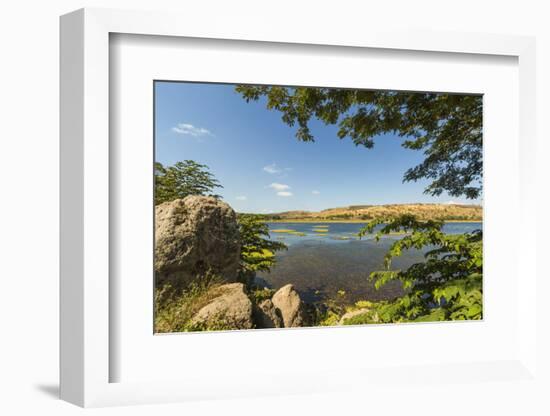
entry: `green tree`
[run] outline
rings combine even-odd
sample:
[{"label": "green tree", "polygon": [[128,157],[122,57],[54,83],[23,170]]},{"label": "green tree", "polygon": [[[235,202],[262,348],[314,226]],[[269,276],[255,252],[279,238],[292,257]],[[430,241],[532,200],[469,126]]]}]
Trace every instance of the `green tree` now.
[{"label": "green tree", "polygon": [[[442,232],[443,223],[439,221],[417,221],[413,215],[404,215],[385,223],[383,220],[375,220],[366,225],[360,232],[360,236],[373,232],[378,225],[383,224],[374,236],[377,240],[387,234],[399,232],[409,233],[404,237],[394,242],[385,257],[385,270],[371,273],[370,279],[374,280],[377,289],[392,280],[399,280],[407,293],[396,301],[385,304],[379,311],[381,321],[392,322],[402,320],[439,320],[482,319],[482,234],[480,230],[469,233],[452,235]],[[392,259],[408,249],[429,249],[425,254],[425,262],[414,264],[405,270],[391,270]]]},{"label": "green tree", "polygon": [[238,217],[241,244],[240,265],[239,275],[242,282],[249,285],[256,272],[261,271],[269,272],[275,263],[275,251],[287,249],[286,245],[280,242],[274,241],[269,238],[269,228],[262,216],[253,214],[240,214]]},{"label": "green tree", "polygon": [[329,125],[338,125],[338,138],[349,137],[356,145],[372,148],[374,144],[374,137],[388,133],[393,133],[403,138],[402,146],[409,149],[422,150],[425,155],[424,161],[404,173],[403,181],[415,181],[428,178],[431,182],[424,191],[428,194],[436,196],[446,192],[453,197],[463,196],[474,199],[480,196],[482,189],[482,97],[478,95],[461,95],[430,93],[412,93],[389,91],[375,91],[348,89],[238,85],[235,90],[248,102],[265,97],[267,108],[281,112],[283,121],[290,126],[297,126],[296,137],[302,141],[315,141],[310,126],[311,119],[315,118]]},{"label": "green tree", "polygon": [[155,162],[155,168],[154,172],[155,178],[155,205],[168,201],[185,197],[189,195],[207,195],[219,198],[219,195],[212,194],[215,188],[223,188],[220,184],[210,172],[208,166],[198,163],[192,160],[185,160],[176,163],[172,166],[164,167],[160,162]]}]

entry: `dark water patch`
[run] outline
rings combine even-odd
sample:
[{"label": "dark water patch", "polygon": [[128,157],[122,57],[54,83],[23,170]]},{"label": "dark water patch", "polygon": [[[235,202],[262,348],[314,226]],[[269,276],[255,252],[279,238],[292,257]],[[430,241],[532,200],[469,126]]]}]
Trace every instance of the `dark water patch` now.
[{"label": "dark water patch", "polygon": [[[260,277],[276,289],[291,282],[307,302],[329,298],[336,298],[338,291],[344,291],[346,300],[353,302],[360,300],[378,300],[394,298],[403,294],[399,282],[391,282],[377,291],[374,287],[374,283],[368,279],[370,272],[383,269],[383,260],[389,246],[389,242],[377,244],[373,241],[349,241],[342,244],[329,244],[317,241],[309,241],[291,246],[288,251],[277,254],[277,263],[270,273],[260,273]],[[423,259],[422,253],[412,251],[394,262],[395,267],[405,267]]]},{"label": "dark water patch", "polygon": [[[392,243],[403,236],[392,236],[386,237],[377,242],[371,236],[360,240],[355,236],[363,224],[355,223],[331,223],[327,224],[297,223],[271,223],[270,229],[288,229],[303,233],[304,236],[276,233],[272,233],[272,237],[288,245],[288,251],[281,251],[276,254],[277,263],[270,273],[259,273],[259,278],[263,279],[265,284],[276,289],[289,283],[293,284],[305,301],[310,302],[332,298],[342,298],[338,291],[344,291],[343,300],[350,303],[359,300],[368,300],[375,301],[395,298],[402,295],[403,291],[399,282],[391,282],[377,290],[368,278],[371,272],[383,269],[384,257]],[[424,260],[423,252],[411,249],[392,261],[392,269],[404,269],[413,264]],[[454,223],[445,225],[444,231],[451,233],[469,232],[481,227],[481,223]],[[315,233],[316,225],[326,225],[327,232]]]}]

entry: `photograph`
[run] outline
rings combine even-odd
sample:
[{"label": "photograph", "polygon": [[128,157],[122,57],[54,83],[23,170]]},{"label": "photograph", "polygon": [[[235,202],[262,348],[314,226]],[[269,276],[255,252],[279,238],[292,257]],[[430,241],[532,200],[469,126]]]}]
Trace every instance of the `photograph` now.
[{"label": "photograph", "polygon": [[358,89],[311,86],[258,85],[157,80],[153,82],[154,159],[151,163],[154,180],[154,327],[154,333],[275,329],[474,320],[483,320],[483,95],[475,94]]}]

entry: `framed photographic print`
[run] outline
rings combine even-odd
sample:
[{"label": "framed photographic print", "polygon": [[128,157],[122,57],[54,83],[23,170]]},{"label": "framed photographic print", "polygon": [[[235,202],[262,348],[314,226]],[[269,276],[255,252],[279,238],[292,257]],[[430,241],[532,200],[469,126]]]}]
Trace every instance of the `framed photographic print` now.
[{"label": "framed photographic print", "polygon": [[[176,15],[84,9],[61,18],[62,119],[61,124],[62,253],[61,270],[61,396],[81,406],[91,406],[368,389],[384,395],[388,384],[405,394],[413,383],[462,383],[465,392],[484,383],[508,382],[511,389],[528,380],[535,384],[536,322],[525,318],[534,314],[537,272],[525,243],[533,240],[535,218],[526,214],[533,171],[534,46],[531,38],[469,34],[434,34],[388,31],[345,32],[328,40],[313,30],[306,39],[298,30],[283,34],[274,29],[239,37],[222,25],[209,31],[199,24],[182,27]],[[508,225],[516,217],[520,227]]]}]

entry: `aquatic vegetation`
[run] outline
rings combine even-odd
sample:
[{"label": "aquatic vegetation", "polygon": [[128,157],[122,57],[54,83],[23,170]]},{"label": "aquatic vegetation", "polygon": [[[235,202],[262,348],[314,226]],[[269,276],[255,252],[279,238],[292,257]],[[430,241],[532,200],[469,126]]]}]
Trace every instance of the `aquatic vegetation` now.
[{"label": "aquatic vegetation", "polygon": [[328,233],[328,230],[326,229],[314,229],[313,231],[317,233]]},{"label": "aquatic vegetation", "polygon": [[[304,236],[307,234],[306,233],[299,231],[291,229],[274,229],[270,231],[278,234],[287,234],[297,236]],[[276,238],[280,238],[282,237],[278,237]]]}]

